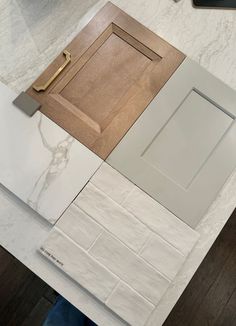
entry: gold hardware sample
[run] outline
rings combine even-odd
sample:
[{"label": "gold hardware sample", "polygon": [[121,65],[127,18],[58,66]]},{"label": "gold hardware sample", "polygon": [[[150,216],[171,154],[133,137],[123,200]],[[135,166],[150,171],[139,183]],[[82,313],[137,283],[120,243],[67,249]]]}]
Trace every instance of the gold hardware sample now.
[{"label": "gold hardware sample", "polygon": [[63,53],[66,59],[66,60],[63,65],[59,68],[49,80],[43,85],[38,86],[34,85],[33,88],[35,90],[38,92],[43,91],[45,91],[52,83],[65,68],[71,61],[71,55],[68,51],[64,50]]}]

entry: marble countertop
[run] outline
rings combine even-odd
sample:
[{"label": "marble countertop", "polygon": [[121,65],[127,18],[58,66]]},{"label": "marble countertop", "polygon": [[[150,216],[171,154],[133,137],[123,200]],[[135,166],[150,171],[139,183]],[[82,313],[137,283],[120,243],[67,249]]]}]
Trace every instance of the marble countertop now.
[{"label": "marble countertop", "polygon": [[[83,1],[71,0],[71,6],[65,11],[63,4],[53,6],[44,0],[40,4],[27,7],[27,1],[10,0],[2,0],[0,6],[0,39],[1,45],[0,80],[11,88],[18,92],[25,89],[78,32],[107,1]],[[236,90],[236,11],[226,10],[194,9],[190,0],[183,0],[177,3],[172,0],[112,0],[115,4],[193,59],[217,77]],[[0,185],[0,244],[51,286],[59,292],[93,320],[100,325],[123,325],[122,321],[114,315],[86,291],[82,287],[78,287],[55,267],[49,264],[37,251],[48,235],[51,225],[38,214]],[[157,326],[163,323],[228,219],[236,205],[236,172],[234,172],[196,229],[200,235],[200,239],[175,281],[163,297],[149,325]],[[43,9],[43,16],[39,15],[36,21],[30,19],[31,15]],[[63,31],[56,28],[61,25],[62,20],[66,21]],[[50,22],[43,19],[47,14],[51,17]],[[53,29],[48,28],[52,19],[54,22]],[[79,3],[80,10],[75,11],[75,7]],[[38,31],[41,31],[40,38]]]}]

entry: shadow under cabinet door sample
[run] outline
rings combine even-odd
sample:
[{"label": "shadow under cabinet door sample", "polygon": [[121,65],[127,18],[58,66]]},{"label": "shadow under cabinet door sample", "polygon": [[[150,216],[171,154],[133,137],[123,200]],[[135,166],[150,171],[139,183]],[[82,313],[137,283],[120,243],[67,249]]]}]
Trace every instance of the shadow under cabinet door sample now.
[{"label": "shadow under cabinet door sample", "polygon": [[176,215],[191,226],[195,227],[233,170],[236,165],[236,93],[197,64],[188,59],[186,59],[158,95],[108,158],[110,164]]},{"label": "shadow under cabinet door sample", "polygon": [[128,15],[109,2],[90,22],[57,58],[28,90],[29,94],[42,104],[41,111],[102,158],[106,158],[130,127],[144,110],[184,59],[184,55]]}]

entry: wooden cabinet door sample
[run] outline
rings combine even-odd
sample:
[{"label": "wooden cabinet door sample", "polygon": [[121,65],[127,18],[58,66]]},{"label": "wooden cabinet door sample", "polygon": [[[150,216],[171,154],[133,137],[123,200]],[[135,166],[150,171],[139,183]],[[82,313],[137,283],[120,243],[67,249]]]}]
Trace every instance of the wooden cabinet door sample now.
[{"label": "wooden cabinet door sample", "polygon": [[200,219],[215,197],[236,165],[236,93],[191,60],[185,60],[120,143],[108,158],[108,162],[181,219],[193,227],[197,225]]},{"label": "wooden cabinet door sample", "polygon": [[[166,82],[184,59],[184,55],[115,6],[109,2],[90,22],[66,48],[66,52],[58,57],[34,83],[27,92],[43,105],[41,111],[62,127],[73,136],[102,158],[105,159]],[[46,90],[42,89],[41,85],[46,85]],[[59,66],[61,71],[56,72]]]}]

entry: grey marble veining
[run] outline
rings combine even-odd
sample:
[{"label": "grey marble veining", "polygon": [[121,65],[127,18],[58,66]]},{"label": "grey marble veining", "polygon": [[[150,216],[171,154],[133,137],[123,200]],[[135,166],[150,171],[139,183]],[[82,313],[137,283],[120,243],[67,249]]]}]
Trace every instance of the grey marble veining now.
[{"label": "grey marble veining", "polygon": [[[0,148],[1,152],[0,165],[0,183],[3,185],[45,218],[53,224],[57,220],[100,165],[102,160],[40,112],[36,112],[34,116],[30,118],[11,103],[17,94],[0,82]],[[84,173],[79,173],[77,169],[81,169]]]},{"label": "grey marble veining", "polygon": [[46,150],[50,152],[51,156],[51,159],[46,167],[37,179],[29,196],[27,201],[28,205],[34,209],[34,210],[38,211],[39,207],[38,206],[41,199],[44,194],[53,182],[58,176],[60,174],[66,169],[70,159],[70,152],[73,142],[76,140],[68,134],[65,139],[64,139],[54,146],[50,145],[42,130],[42,114],[40,116],[38,124],[38,128],[42,143]]}]

